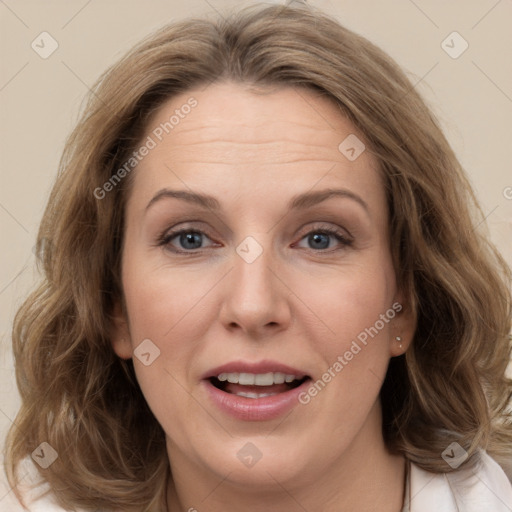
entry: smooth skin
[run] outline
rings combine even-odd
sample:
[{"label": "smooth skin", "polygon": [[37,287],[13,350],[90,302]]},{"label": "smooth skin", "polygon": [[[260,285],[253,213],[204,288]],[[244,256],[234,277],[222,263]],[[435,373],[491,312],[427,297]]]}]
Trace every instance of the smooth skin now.
[{"label": "smooth skin", "polygon": [[[406,351],[414,333],[415,321],[408,312],[398,288],[389,247],[388,213],[384,188],[376,160],[367,150],[351,162],[337,148],[350,133],[364,139],[332,102],[312,91],[289,87],[253,90],[244,84],[223,81],[173,97],[154,113],[143,140],[193,96],[198,104],[138,163],[126,206],[122,269],[122,280],[127,316],[118,304],[112,343],[117,356],[128,359],[143,340],[148,339],[160,349],[160,356],[147,366],[133,356],[137,378],[148,404],[164,430],[173,478],[168,490],[168,510],[279,512],[311,511],[338,512],[400,512],[403,503],[405,459],[388,451],[382,437],[382,413],[378,396],[390,359]],[[269,421],[243,421],[227,415],[211,401],[200,378],[209,370],[231,361],[274,360],[305,371],[315,382],[350,346],[357,335],[376,322],[397,301],[405,307],[307,405],[297,404],[288,415]],[[151,201],[163,188],[215,196],[221,208],[217,211],[165,195]],[[346,195],[333,197],[303,209],[290,210],[287,205],[297,194],[342,188]],[[254,237],[264,252],[249,264],[235,250],[247,236]],[[253,467],[245,467],[236,453],[250,441],[263,455]],[[188,236],[170,235],[179,228],[192,231]],[[325,228],[336,230],[342,238],[322,233]]]}]

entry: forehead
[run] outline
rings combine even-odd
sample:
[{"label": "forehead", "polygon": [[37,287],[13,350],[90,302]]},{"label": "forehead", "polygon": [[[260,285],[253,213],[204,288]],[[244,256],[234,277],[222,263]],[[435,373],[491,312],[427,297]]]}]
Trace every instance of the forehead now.
[{"label": "forehead", "polygon": [[[313,149],[316,158],[326,156],[334,150],[334,155],[339,156],[338,149],[341,134],[356,130],[342,115],[335,101],[305,88],[279,87],[251,88],[247,85],[228,82],[210,85],[202,90],[193,90],[170,99],[159,108],[149,122],[147,133],[157,132],[157,138],[162,138],[167,150],[194,145],[205,146],[210,143],[209,151],[213,151],[212,158],[216,155],[213,143],[223,152],[228,145],[237,145],[245,150],[264,158],[261,163],[277,163],[286,161],[286,153],[306,154]],[[197,104],[192,108],[187,107],[192,97]],[[162,135],[158,137],[159,128]]]},{"label": "forehead", "polygon": [[364,138],[330,98],[308,89],[287,87],[254,89],[242,84],[228,82],[211,84],[205,88],[187,91],[168,100],[154,112],[147,126],[144,140],[151,138],[155,145],[137,166],[135,174],[135,194],[149,201],[156,190],[166,186],[199,189],[207,193],[212,186],[221,194],[236,189],[239,196],[246,194],[258,199],[258,192],[273,190],[264,199],[268,202],[273,198],[281,202],[284,194],[293,195],[315,187],[321,188],[347,185],[363,195],[378,195],[378,202],[383,203],[383,188],[376,160],[365,150],[355,159],[348,159],[339,146],[346,140],[363,142]]}]

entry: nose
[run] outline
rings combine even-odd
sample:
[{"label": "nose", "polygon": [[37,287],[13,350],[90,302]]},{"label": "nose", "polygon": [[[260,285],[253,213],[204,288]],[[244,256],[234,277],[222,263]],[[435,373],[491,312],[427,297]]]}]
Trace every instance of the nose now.
[{"label": "nose", "polygon": [[[264,248],[263,243],[257,244],[253,242],[249,246],[241,244],[233,256],[233,267],[226,277],[223,299],[219,317],[225,328],[232,331],[239,330],[251,337],[256,338],[278,333],[289,326],[291,317],[289,298],[292,294],[286,284],[282,268],[270,248]],[[263,250],[253,261],[254,251],[258,254],[263,248]],[[249,247],[249,251],[244,252]]]}]

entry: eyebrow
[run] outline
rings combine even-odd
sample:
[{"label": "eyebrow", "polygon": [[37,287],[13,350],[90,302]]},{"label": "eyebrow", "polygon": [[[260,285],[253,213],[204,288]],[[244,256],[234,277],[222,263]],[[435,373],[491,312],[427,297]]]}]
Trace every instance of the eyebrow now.
[{"label": "eyebrow", "polygon": [[[333,189],[329,188],[321,191],[307,192],[295,196],[288,202],[288,210],[303,210],[311,207],[333,197],[347,198],[356,202],[361,206],[369,213],[369,208],[367,203],[358,195],[347,189]],[[214,197],[206,194],[191,192],[183,190],[175,190],[164,188],[155,194],[146,207],[146,211],[155,203],[165,198],[174,198],[198,205],[206,209],[214,211],[218,211],[222,209],[220,202]]]}]

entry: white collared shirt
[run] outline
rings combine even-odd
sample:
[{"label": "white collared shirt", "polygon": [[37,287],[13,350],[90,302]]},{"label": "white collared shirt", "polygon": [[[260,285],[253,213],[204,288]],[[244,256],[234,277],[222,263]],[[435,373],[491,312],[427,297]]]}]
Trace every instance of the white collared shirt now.
[{"label": "white collared shirt", "polygon": [[402,512],[512,512],[512,486],[504,471],[487,453],[482,451],[480,461],[475,469],[461,468],[451,473],[435,474],[423,470],[411,462],[408,483],[405,494],[405,502]]}]

